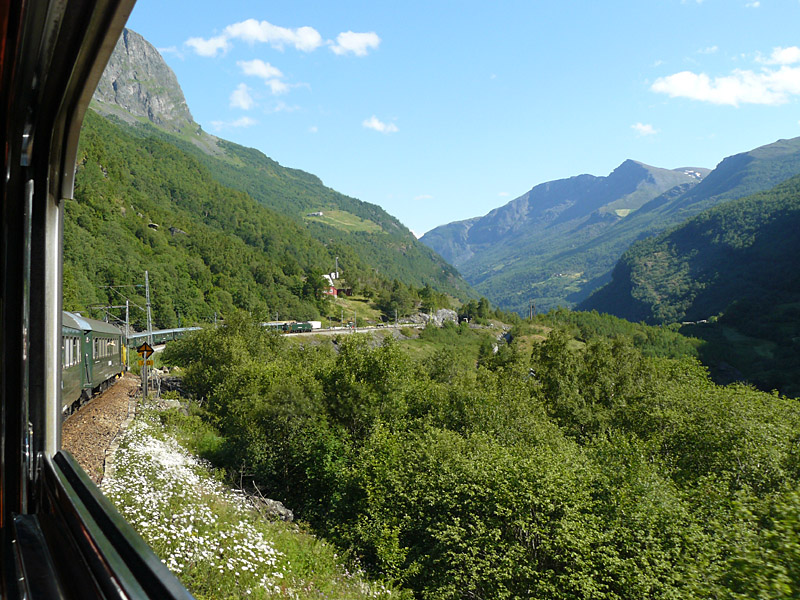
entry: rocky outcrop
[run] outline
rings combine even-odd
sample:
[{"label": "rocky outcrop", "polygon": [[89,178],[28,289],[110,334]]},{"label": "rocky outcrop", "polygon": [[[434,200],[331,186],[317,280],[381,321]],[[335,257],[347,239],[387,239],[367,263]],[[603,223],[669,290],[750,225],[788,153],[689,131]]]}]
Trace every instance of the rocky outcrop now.
[{"label": "rocky outcrop", "polygon": [[156,49],[140,35],[128,29],[124,29],[100,81],[93,98],[96,102],[95,108],[102,114],[113,114],[130,122],[136,118],[145,119],[158,126],[173,132],[195,132],[200,128],[194,121],[175,75]]},{"label": "rocky outcrop", "polygon": [[410,317],[409,320],[414,323],[426,324],[431,323],[440,328],[446,321],[458,322],[458,316],[456,311],[448,309],[440,309],[431,315],[424,313],[418,313]]}]

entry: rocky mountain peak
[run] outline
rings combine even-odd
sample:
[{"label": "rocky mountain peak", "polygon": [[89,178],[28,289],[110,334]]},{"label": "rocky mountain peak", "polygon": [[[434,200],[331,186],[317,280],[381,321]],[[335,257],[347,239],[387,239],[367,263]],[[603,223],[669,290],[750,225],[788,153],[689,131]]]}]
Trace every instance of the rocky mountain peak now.
[{"label": "rocky mountain peak", "polygon": [[128,122],[145,119],[162,128],[174,132],[199,132],[199,126],[194,121],[175,75],[156,49],[139,34],[129,29],[124,29],[111,57],[93,97],[95,110],[105,115],[112,114]]}]

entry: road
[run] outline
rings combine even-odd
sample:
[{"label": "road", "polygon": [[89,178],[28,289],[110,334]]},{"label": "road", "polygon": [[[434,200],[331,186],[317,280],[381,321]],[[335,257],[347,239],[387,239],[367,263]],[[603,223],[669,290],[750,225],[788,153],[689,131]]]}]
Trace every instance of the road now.
[{"label": "road", "polygon": [[405,324],[396,326],[392,325],[380,327],[360,327],[354,330],[346,327],[323,329],[318,329],[307,332],[287,333],[282,335],[289,336],[330,335],[357,333],[375,332],[384,331],[392,329],[399,329],[403,327],[414,328],[423,328],[425,324],[415,324]]}]

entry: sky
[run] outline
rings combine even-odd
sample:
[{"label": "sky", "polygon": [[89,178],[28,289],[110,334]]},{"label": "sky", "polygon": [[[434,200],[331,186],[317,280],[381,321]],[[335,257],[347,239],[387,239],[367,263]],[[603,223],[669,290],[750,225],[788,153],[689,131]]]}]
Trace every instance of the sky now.
[{"label": "sky", "polygon": [[340,193],[380,205],[419,235],[439,225],[486,214],[544,182],[586,173],[604,177],[628,158],[661,168],[714,167],[725,157],[800,134],[800,0],[660,0],[378,1],[138,0],[127,25],[157,47],[177,76],[194,119],[209,133],[261,151],[284,166],[311,172]]}]

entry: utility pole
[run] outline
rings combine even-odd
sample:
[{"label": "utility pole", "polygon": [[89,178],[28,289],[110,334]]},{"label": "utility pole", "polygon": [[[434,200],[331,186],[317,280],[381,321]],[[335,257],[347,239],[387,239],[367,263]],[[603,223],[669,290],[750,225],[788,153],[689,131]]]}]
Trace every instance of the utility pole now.
[{"label": "utility pole", "polygon": [[[151,307],[150,299],[149,274],[147,270],[145,272],[146,309],[147,328],[148,338],[148,342],[151,347],[153,343],[152,332]],[[146,401],[148,390],[148,379],[149,375],[148,370],[147,358],[146,354],[144,357],[143,372],[143,397]]]},{"label": "utility pole", "polygon": [[146,315],[147,323],[148,339],[148,343],[152,346],[153,341],[152,334],[151,304],[150,299],[149,276],[148,271],[145,271],[146,304]]},{"label": "utility pole", "polygon": [[357,315],[355,309],[354,311],[354,316],[353,327],[353,331],[356,332],[357,330]]},{"label": "utility pole", "polygon": [[[126,344],[128,344],[129,336],[130,335],[129,328],[129,306],[130,302],[126,299],[125,329],[125,330]],[[130,348],[127,348],[126,353],[126,371],[128,371],[130,367]]]}]

